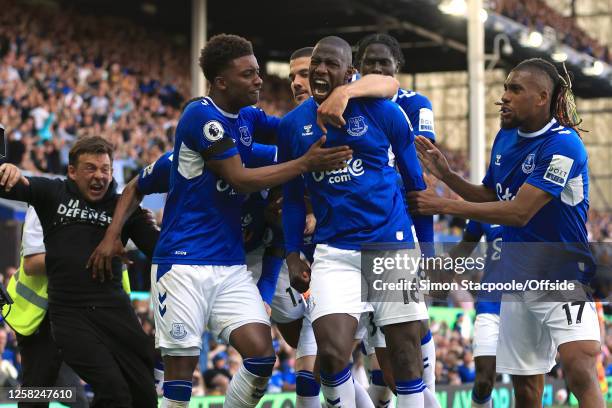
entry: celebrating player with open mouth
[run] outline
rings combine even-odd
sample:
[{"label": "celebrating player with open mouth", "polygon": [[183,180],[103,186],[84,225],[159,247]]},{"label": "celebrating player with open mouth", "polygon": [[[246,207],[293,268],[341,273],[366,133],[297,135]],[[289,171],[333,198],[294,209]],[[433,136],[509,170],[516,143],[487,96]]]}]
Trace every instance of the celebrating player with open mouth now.
[{"label": "celebrating player with open mouth", "polygon": [[[287,259],[293,287],[304,292],[310,284],[310,311],[321,363],[321,378],[323,393],[329,406],[355,407],[355,395],[349,365],[354,336],[361,313],[372,310],[370,303],[361,299],[361,246],[370,243],[396,243],[413,248],[412,223],[405,210],[393,167],[389,165],[388,151],[392,147],[404,181],[409,190],[424,190],[425,186],[414,146],[410,123],[405,114],[394,102],[382,99],[358,99],[350,101],[345,112],[346,123],[342,128],[329,127],[327,135],[330,145],[353,145],[354,157],[345,171],[308,173],[287,183],[284,190],[283,223],[288,254]],[[338,37],[326,37],[319,42],[313,52],[309,72],[309,78],[313,99],[308,100],[286,116],[279,125],[279,152],[285,161],[302,155],[320,136],[322,131],[315,126],[318,104],[324,102],[334,89],[347,83],[353,74],[350,45]],[[435,398],[426,388],[421,378],[422,368],[419,321],[428,318],[424,303],[382,302],[375,305],[375,322],[384,328],[398,395],[398,407],[423,407],[424,395]],[[310,193],[317,224],[315,232],[316,249],[310,278],[310,268],[298,257],[304,229],[304,207],[303,198],[305,185]]]}]

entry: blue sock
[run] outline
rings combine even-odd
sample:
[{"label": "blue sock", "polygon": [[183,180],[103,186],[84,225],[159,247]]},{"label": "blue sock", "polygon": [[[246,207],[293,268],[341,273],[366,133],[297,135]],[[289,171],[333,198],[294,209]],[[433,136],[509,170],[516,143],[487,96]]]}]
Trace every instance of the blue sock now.
[{"label": "blue sock", "polygon": [[408,381],[400,381],[396,382],[396,387],[397,397],[396,408],[420,407],[424,407],[424,392],[428,389],[421,378]]},{"label": "blue sock", "polygon": [[192,381],[174,380],[172,381],[164,381],[163,388],[163,394],[164,398],[175,401],[189,401],[191,396],[192,390]]},{"label": "blue sock", "polygon": [[225,407],[233,407],[240,408],[255,407],[265,392],[276,360],[276,355],[271,357],[245,358],[237,373],[233,377],[227,392],[224,404]]},{"label": "blue sock", "polygon": [[421,345],[425,345],[426,344],[431,340],[432,340],[432,334],[430,330],[429,329],[427,333],[421,340]]},{"label": "blue sock", "polygon": [[274,295],[277,282],[283,262],[283,258],[274,256],[264,255],[262,262],[262,273],[258,282],[257,281],[257,286],[263,299],[267,304],[271,304]]},{"label": "blue sock", "polygon": [[244,367],[251,373],[259,377],[270,377],[272,374],[273,368],[276,361],[276,356],[270,356],[272,357],[249,358],[244,359],[243,362]]},{"label": "blue sock", "polygon": [[333,387],[341,384],[345,382],[351,378],[351,362],[345,368],[336,374],[327,374],[321,370],[320,373],[321,381],[322,385]]},{"label": "blue sock", "polygon": [[490,394],[487,396],[482,398],[478,398],[472,389],[472,401],[476,403],[476,404],[480,404],[483,405],[489,402],[491,398],[491,394]]},{"label": "blue sock", "polygon": [[375,385],[382,386],[386,386],[382,370],[378,369],[374,370],[371,370],[370,375],[371,373],[371,383]]},{"label": "blue sock", "polygon": [[329,374],[322,371],[320,372],[322,389],[328,407],[355,406],[355,390],[350,369],[351,365],[350,364],[339,372],[335,374]]},{"label": "blue sock", "polygon": [[309,397],[314,396],[318,396],[320,393],[320,385],[316,381],[314,377],[312,372],[305,370],[299,370],[296,375],[296,394],[299,396]]},{"label": "blue sock", "polygon": [[416,393],[421,393],[426,387],[421,378],[418,378],[413,380],[407,381],[396,381],[396,391],[398,395],[408,395]]}]

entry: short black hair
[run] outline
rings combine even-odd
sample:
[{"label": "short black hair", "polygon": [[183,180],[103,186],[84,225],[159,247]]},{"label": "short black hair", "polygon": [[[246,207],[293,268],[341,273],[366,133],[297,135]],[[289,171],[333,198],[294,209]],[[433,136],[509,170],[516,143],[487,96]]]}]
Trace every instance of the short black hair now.
[{"label": "short black hair", "polygon": [[211,83],[221,70],[225,69],[233,60],[241,57],[254,54],[251,42],[240,36],[229,34],[220,34],[212,37],[201,51],[199,60],[199,64],[206,79]]},{"label": "short black hair", "polygon": [[79,157],[83,154],[107,154],[109,157],[112,164],[114,148],[112,144],[101,136],[89,136],[78,139],[69,152],[69,165],[77,166]]},{"label": "short black hair", "polygon": [[303,47],[293,52],[290,57],[290,61],[296,59],[304,57],[310,57],[312,54],[313,49],[314,51],[314,47]]},{"label": "short black hair", "polygon": [[352,50],[350,44],[345,40],[337,36],[327,36],[318,41],[317,46],[322,45],[329,45],[334,47],[341,51],[344,56],[346,57],[346,61],[350,67],[352,64]]},{"label": "short black hair", "polygon": [[386,46],[390,49],[391,53],[396,61],[398,68],[400,68],[405,64],[405,60],[398,41],[393,37],[387,34],[375,33],[376,34],[371,34],[361,39],[358,44],[358,47],[355,58],[357,64],[361,64],[363,57],[368,46],[374,44],[381,44]]}]

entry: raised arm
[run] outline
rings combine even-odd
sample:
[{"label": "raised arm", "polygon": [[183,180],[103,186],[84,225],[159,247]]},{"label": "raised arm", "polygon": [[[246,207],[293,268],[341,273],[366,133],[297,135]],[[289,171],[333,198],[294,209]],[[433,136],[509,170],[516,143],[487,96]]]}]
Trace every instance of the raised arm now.
[{"label": "raised arm", "polygon": [[[523,227],[549,202],[554,198],[559,199],[569,180],[578,177],[582,177],[587,165],[587,153],[579,137],[575,134],[568,135],[563,137],[550,137],[547,142],[543,144],[533,170],[518,190],[514,198],[511,193],[508,200],[489,202],[465,202],[440,198],[431,192],[424,193],[414,193],[410,198],[411,206],[414,202],[415,207],[410,209],[420,214],[446,213],[489,223],[518,227]],[[484,184],[492,184],[489,173],[485,177]],[[556,175],[561,173],[563,177]]]},{"label": "raised arm", "polygon": [[384,98],[389,99],[397,94],[399,87],[399,83],[394,77],[376,74],[370,74],[348,84],[340,86],[334,89],[327,99],[320,105],[317,111],[317,124],[326,134],[327,130],[325,124],[329,124],[339,128],[346,125],[343,115],[349,100],[352,98],[369,97]]},{"label": "raised arm", "polygon": [[369,97],[384,98],[390,99],[397,94],[399,87],[399,81],[393,77],[384,75],[374,74],[370,74],[364,76],[359,79],[348,84],[344,85],[338,88],[343,88],[340,92],[344,91],[349,98]]},{"label": "raised arm", "polygon": [[[0,197],[10,199],[29,202],[28,199],[30,195],[29,189],[23,188],[29,186],[29,181],[26,177],[22,176],[21,170],[13,164],[5,163],[0,166]],[[13,187],[17,187],[14,191]]]},{"label": "raised arm", "polygon": [[298,158],[281,164],[250,169],[243,167],[240,157],[236,155],[218,160],[207,160],[207,166],[218,176],[222,178],[232,186],[236,191],[244,193],[255,192],[282,184],[306,172],[313,171],[323,171],[344,168],[347,160],[351,158],[352,152],[347,146],[328,148],[321,147],[325,141],[325,135],[310,147],[306,154]]},{"label": "raised arm", "polygon": [[445,207],[445,213],[460,216],[467,218],[473,218],[487,223],[504,225],[516,227],[524,227],[538,211],[552,199],[552,196],[546,192],[528,184],[524,184],[519,190],[515,199],[510,201],[500,201],[484,203],[477,203],[463,202],[450,200]]},{"label": "raised arm", "polygon": [[413,193],[409,194],[410,211],[419,214],[447,214],[476,220],[492,224],[497,224],[516,227],[524,227],[538,211],[552,199],[552,195],[538,188],[526,183],[519,190],[514,200],[506,201],[482,202],[478,203],[441,198],[430,192],[423,194]]},{"label": "raised arm", "polygon": [[0,166],[0,198],[25,202],[29,204],[35,208],[39,217],[42,219],[55,213],[58,200],[58,193],[65,182],[58,178],[54,179],[43,177],[23,177],[20,170],[16,166],[6,163]]},{"label": "raised arm", "polygon": [[154,163],[144,168],[137,177],[133,178],[124,189],[116,205],[111,223],[107,229],[103,239],[93,252],[88,261],[87,268],[92,268],[92,276],[96,279],[104,280],[105,276],[110,276],[112,272],[112,258],[120,257],[125,264],[131,263],[124,248],[121,235],[127,221],[138,208],[145,195],[150,194],[168,192],[172,159],[172,155],[169,151],[161,157]]},{"label": "raised arm", "polygon": [[132,263],[128,258],[121,239],[121,234],[126,222],[139,206],[144,196],[138,189],[137,182],[138,177],[134,177],[124,189],[122,194],[117,203],[113,216],[112,221],[106,231],[103,239],[98,245],[90,257],[87,264],[87,269],[91,268],[93,278],[103,281],[108,277],[112,277],[112,259],[119,256],[126,265]]}]

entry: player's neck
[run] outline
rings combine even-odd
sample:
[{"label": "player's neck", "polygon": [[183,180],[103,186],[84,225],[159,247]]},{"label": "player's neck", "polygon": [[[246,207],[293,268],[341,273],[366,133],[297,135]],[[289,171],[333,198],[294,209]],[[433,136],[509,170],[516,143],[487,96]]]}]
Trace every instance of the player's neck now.
[{"label": "player's neck", "polygon": [[553,116],[541,116],[541,117],[531,120],[525,123],[521,126],[519,128],[520,131],[526,133],[532,133],[537,131],[545,127],[551,120]]},{"label": "player's neck", "polygon": [[221,109],[226,112],[233,114],[238,114],[240,110],[240,107],[233,106],[228,100],[225,95],[213,89],[210,90],[209,96],[217,107]]}]

